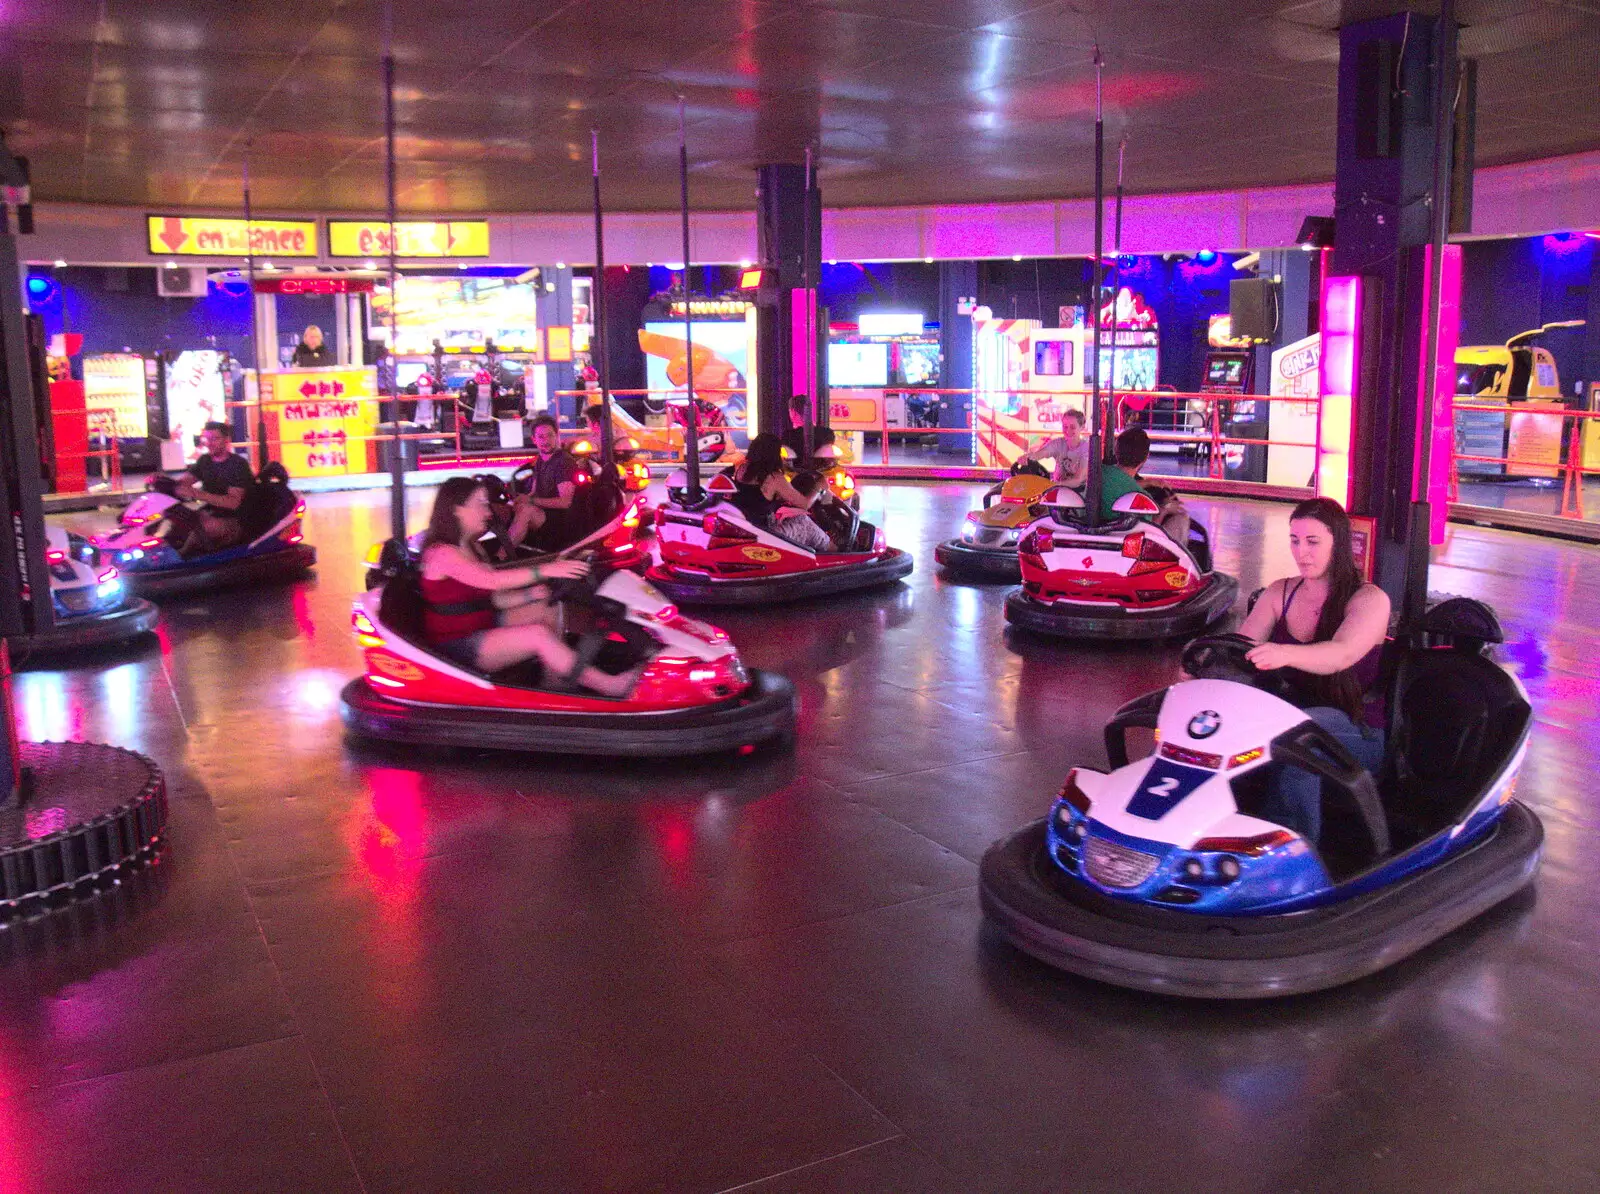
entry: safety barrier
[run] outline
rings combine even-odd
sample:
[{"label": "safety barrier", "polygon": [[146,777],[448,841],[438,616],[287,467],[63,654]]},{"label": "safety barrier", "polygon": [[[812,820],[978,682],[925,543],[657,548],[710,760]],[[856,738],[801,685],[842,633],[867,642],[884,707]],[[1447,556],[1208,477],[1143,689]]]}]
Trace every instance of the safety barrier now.
[{"label": "safety barrier", "polygon": [[[1542,407],[1520,409],[1517,405],[1476,403],[1458,400],[1453,404],[1457,417],[1457,449],[1452,455],[1449,495],[1452,518],[1600,542],[1600,523],[1588,519],[1584,478],[1600,475],[1600,411]],[[1462,414],[1491,414],[1501,419],[1505,455],[1462,451]],[[1537,435],[1521,436],[1512,420],[1536,420]],[[1550,510],[1537,509],[1541,495],[1546,495]],[[1461,467],[1465,465],[1491,465],[1490,471]],[[1501,504],[1488,504],[1484,499],[1499,497]],[[1518,505],[1505,504],[1516,497]]]}]

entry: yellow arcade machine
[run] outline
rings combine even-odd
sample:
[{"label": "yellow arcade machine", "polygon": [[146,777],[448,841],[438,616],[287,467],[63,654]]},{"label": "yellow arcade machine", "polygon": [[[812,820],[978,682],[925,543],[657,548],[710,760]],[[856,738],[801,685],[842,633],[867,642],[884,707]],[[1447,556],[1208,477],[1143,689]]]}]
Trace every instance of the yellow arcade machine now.
[{"label": "yellow arcade machine", "polygon": [[[1483,462],[1462,462],[1461,473],[1556,478],[1561,462],[1562,427],[1566,410],[1555,359],[1548,349],[1530,342],[1554,329],[1583,326],[1584,319],[1552,322],[1514,335],[1503,345],[1458,347],[1455,354],[1457,398],[1481,405],[1507,405],[1507,415],[1479,411],[1461,412],[1457,417],[1457,451],[1464,455],[1508,457],[1505,467]],[[1584,427],[1584,453],[1587,460],[1595,432]]]}]

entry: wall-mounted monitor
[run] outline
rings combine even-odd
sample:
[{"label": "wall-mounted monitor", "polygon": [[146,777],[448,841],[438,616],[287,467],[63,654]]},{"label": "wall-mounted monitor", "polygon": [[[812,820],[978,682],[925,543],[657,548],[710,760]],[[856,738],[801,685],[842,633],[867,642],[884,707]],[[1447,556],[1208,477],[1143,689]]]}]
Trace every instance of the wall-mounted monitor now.
[{"label": "wall-mounted monitor", "polygon": [[889,385],[889,345],[880,343],[834,343],[828,345],[828,379],[830,386],[847,387],[881,387]]}]

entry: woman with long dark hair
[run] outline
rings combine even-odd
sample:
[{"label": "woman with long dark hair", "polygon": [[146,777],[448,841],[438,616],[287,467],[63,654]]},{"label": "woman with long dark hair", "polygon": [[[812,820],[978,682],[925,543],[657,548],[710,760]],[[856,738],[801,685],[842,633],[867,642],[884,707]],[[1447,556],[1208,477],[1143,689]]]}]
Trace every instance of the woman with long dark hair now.
[{"label": "woman with long dark hair", "polygon": [[782,460],[782,441],[775,433],[763,432],[751,439],[744,461],[734,470],[733,477],[736,488],[735,503],[751,520],[798,545],[819,552],[828,552],[834,547],[830,536],[806,514],[802,513],[778,517],[778,511],[786,507],[800,511],[808,511],[822,493],[821,487],[808,494],[800,492],[786,478]]},{"label": "woman with long dark hair", "polygon": [[590,666],[582,666],[576,654],[549,627],[546,581],[582,577],[589,565],[574,559],[502,569],[491,566],[479,542],[489,525],[491,514],[486,488],[474,479],[457,477],[444,482],[437,493],[421,555],[421,591],[424,602],[424,632],[431,645],[445,656],[484,672],[498,671],[537,657],[553,675],[606,696],[625,696],[637,678],[636,671],[614,676]]},{"label": "woman with long dark hair", "polygon": [[[1290,547],[1299,575],[1269,584],[1239,630],[1259,644],[1247,656],[1260,671],[1284,671],[1292,701],[1343,743],[1363,766],[1373,771],[1381,764],[1384,746],[1381,724],[1370,724],[1362,696],[1377,678],[1379,653],[1388,632],[1391,604],[1384,590],[1363,581],[1352,551],[1350,519],[1343,508],[1330,498],[1314,498],[1296,505],[1290,516]],[[1265,814],[1315,842],[1321,829],[1320,778],[1299,768],[1282,767],[1275,774]]]}]

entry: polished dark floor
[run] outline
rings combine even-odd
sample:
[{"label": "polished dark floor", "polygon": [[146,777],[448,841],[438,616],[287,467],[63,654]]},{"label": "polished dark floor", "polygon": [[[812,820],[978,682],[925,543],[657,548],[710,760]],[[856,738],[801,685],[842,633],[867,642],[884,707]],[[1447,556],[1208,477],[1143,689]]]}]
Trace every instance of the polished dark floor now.
[{"label": "polished dark floor", "polygon": [[[1387,973],[1332,993],[1272,1003],[1212,1007],[1133,994],[1054,974],[995,943],[981,929],[975,863],[990,840],[1043,811],[1071,761],[1102,763],[1101,722],[1120,701],[1173,678],[1175,650],[1010,641],[1002,629],[1002,590],[948,583],[924,566],[903,587],[817,606],[723,616],[750,662],[792,675],[802,694],[801,746],[792,757],[631,766],[353,751],[340,736],[336,694],[359,663],[346,623],[363,551],[386,519],[385,494],[317,496],[308,522],[323,562],[313,583],[168,605],[162,645],[90,667],[19,675],[15,693],[25,735],[109,740],[149,752],[171,777],[173,849],[159,868],[108,899],[0,931],[0,1191],[886,1191],[1573,1191],[1593,1188],[1600,1168],[1600,968],[1596,869],[1600,551],[1476,528],[1452,530],[1433,587],[1493,600],[1539,717],[1519,794],[1545,817],[1549,845],[1536,891]],[[1288,567],[1283,507],[1197,502],[1245,592]],[[923,562],[976,498],[975,487],[869,488],[866,503]]]}]

